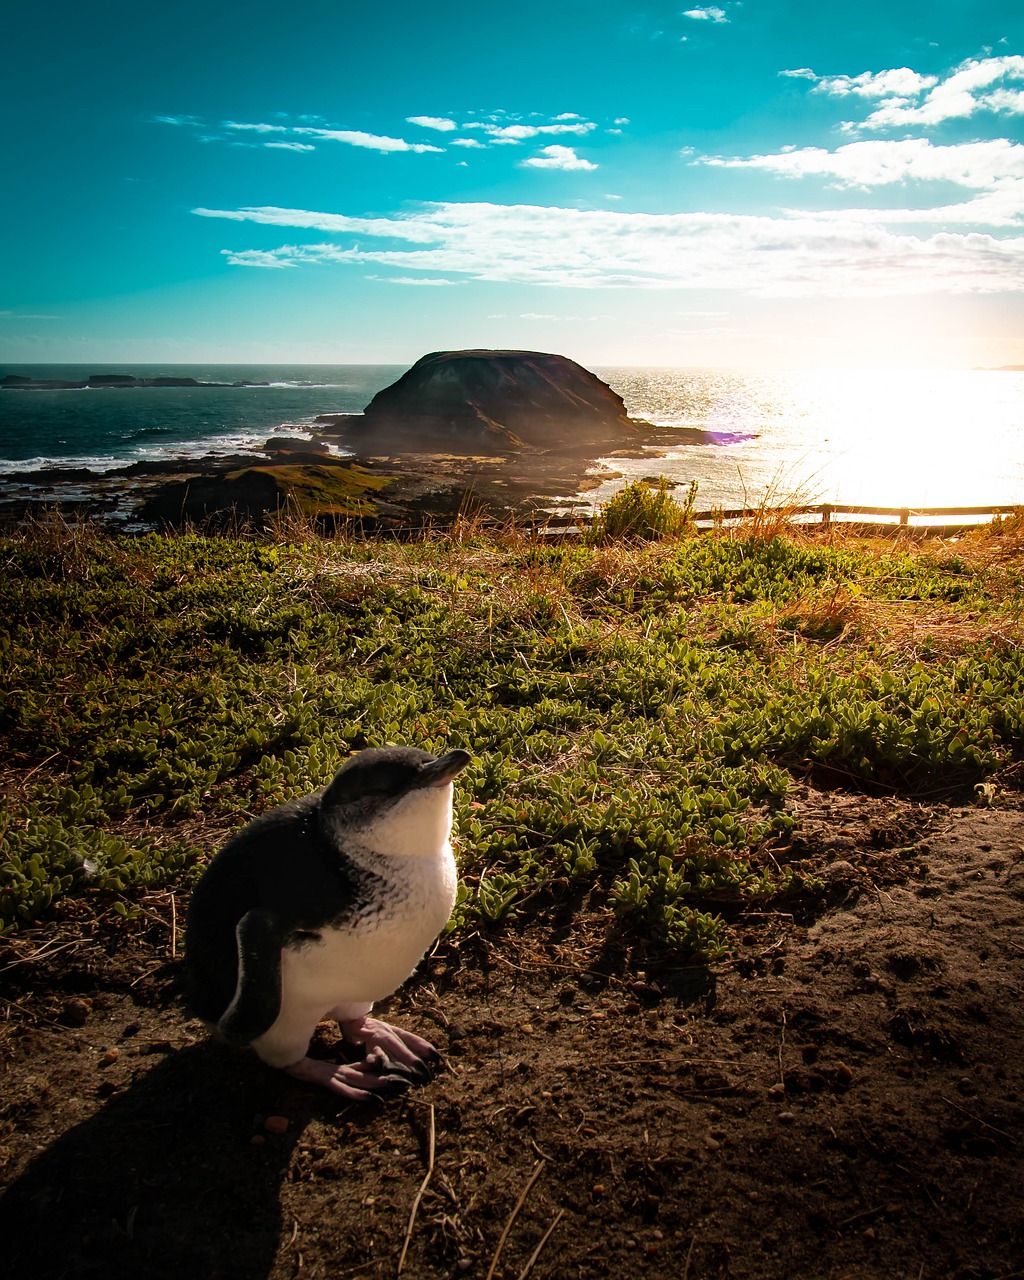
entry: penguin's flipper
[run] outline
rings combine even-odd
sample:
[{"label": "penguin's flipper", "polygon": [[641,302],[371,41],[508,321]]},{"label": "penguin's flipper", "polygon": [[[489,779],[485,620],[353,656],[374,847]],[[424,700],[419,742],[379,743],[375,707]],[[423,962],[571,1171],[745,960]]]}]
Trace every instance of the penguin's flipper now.
[{"label": "penguin's flipper", "polygon": [[269,1030],[279,1015],[281,1002],[281,928],[273,912],[253,908],[238,922],[235,932],[238,956],[238,980],[233,1000],[217,1022],[218,1031],[230,1044],[247,1045]]}]

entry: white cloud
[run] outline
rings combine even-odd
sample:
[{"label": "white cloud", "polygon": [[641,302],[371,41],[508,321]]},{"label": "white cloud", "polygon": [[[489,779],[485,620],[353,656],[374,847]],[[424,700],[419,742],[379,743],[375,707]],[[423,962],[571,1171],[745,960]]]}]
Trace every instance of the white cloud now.
[{"label": "white cloud", "polygon": [[707,7],[683,11],[682,16],[696,20],[710,21],[716,23],[724,23],[729,21],[725,11],[720,8],[714,7]]},{"label": "white cloud", "polygon": [[0,310],[0,320],[55,320],[64,318],[63,316],[54,314],[34,313],[19,313],[9,309],[4,310]]},{"label": "white cloud", "polygon": [[940,231],[926,236],[899,233],[852,219],[806,214],[781,218],[711,213],[650,214],[484,203],[428,204],[415,213],[370,219],[290,209],[195,210],[199,215],[267,225],[308,228],[360,238],[348,247],[327,243],[284,246],[274,251],[224,251],[229,262],[262,267],[323,263],[367,264],[495,282],[586,288],[724,289],[762,296],[878,296],[916,294],[1006,292],[1024,290],[1024,237],[997,239],[988,234]]},{"label": "white cloud", "polygon": [[597,165],[577,155],[573,148],[555,144],[542,148],[540,155],[521,161],[522,166],[527,167],[575,171],[582,170],[591,171],[597,169]]},{"label": "white cloud", "polygon": [[222,121],[222,127],[240,131],[251,131],[261,133],[286,133],[290,130],[287,126],[262,123],[240,123],[232,121]]},{"label": "white cloud", "polygon": [[968,59],[943,76],[923,75],[904,67],[855,75],[818,76],[806,68],[782,75],[803,75],[816,81],[814,91],[841,98],[880,99],[879,103],[862,122],[845,121],[845,129],[886,129],[910,126],[936,126],[953,119],[964,119],[985,111],[997,114],[1024,114],[1024,91],[1014,86],[1024,80],[1024,57],[1017,55]]},{"label": "white cloud", "polygon": [[833,96],[854,95],[869,98],[881,98],[917,96],[925,90],[937,84],[937,77],[920,75],[908,68],[903,67],[875,73],[865,72],[857,76],[839,75],[831,77],[815,77],[813,71],[809,77],[817,80],[814,92],[823,92]]},{"label": "white cloud", "polygon": [[576,113],[568,112],[558,114],[554,118],[555,121],[581,121],[582,117]]},{"label": "white cloud", "polygon": [[225,250],[220,251],[229,264],[270,269],[282,269],[299,265],[301,250],[300,246],[283,246],[279,249],[270,251],[254,250],[241,251]]},{"label": "white cloud", "polygon": [[457,130],[459,126],[452,119],[429,116],[415,116],[406,118],[407,122],[418,126],[443,132],[451,132]]},{"label": "white cloud", "polygon": [[581,136],[593,130],[596,126],[593,122],[579,121],[574,123],[555,123],[544,125],[533,125],[515,124],[511,125],[483,124],[478,126],[494,139],[509,139],[520,141],[543,135],[569,134]]},{"label": "white cloud", "polygon": [[719,167],[757,169],[788,177],[815,176],[831,178],[838,187],[869,187],[911,180],[948,182],[974,189],[993,189],[1007,182],[1024,178],[1024,145],[1004,139],[949,145],[935,145],[924,137],[897,141],[867,140],[846,144],[833,151],[815,147],[787,149],[779,153],[740,158],[706,157],[693,162]]},{"label": "white cloud", "polygon": [[413,152],[417,153],[432,152],[438,153],[443,152],[443,148],[426,144],[412,144],[402,139],[358,131],[325,129],[309,127],[298,127],[293,132],[304,135],[314,136],[384,153],[399,152]]},{"label": "white cloud", "polygon": [[710,157],[698,162],[722,167],[758,169],[784,177],[831,177],[833,187],[864,189],[907,182],[943,182],[981,193],[961,203],[913,208],[832,210],[816,216],[833,220],[887,224],[904,223],[998,227],[1019,227],[1024,219],[1024,145],[1004,139],[940,146],[922,138],[897,141],[862,141],[845,145],[832,152],[819,148],[787,149],[778,154],[739,158]]},{"label": "white cloud", "polygon": [[477,140],[472,138],[456,138],[451,140],[451,145],[469,148],[483,149],[484,144]]},{"label": "white cloud", "polygon": [[175,126],[189,126],[198,127],[201,123],[196,117],[188,115],[158,115],[153,118],[155,122],[168,124]]},{"label": "white cloud", "polygon": [[268,142],[263,145],[267,148],[283,149],[298,152],[312,152],[316,149],[314,145],[305,143],[276,141],[274,142]]},{"label": "white cloud", "polygon": [[377,275],[369,275],[365,278],[391,284],[409,286],[426,286],[435,287],[461,285],[467,283],[466,281],[459,281],[442,278],[418,277],[389,277]]},{"label": "white cloud", "polygon": [[817,75],[811,68],[804,67],[793,69],[782,70],[777,74],[782,77],[797,78],[801,78],[816,81],[820,79]]},{"label": "white cloud", "polygon": [[626,125],[630,125],[630,119],[625,117],[621,117],[616,119],[612,122],[617,126]]}]

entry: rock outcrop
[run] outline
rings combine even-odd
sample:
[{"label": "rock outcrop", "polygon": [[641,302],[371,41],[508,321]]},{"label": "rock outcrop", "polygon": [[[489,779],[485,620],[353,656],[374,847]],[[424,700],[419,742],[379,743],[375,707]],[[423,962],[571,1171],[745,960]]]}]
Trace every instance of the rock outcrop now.
[{"label": "rock outcrop", "polygon": [[432,353],[423,357],[395,383],[376,394],[362,415],[325,415],[317,419],[318,426],[331,426],[348,438],[359,451],[400,448],[460,452],[505,452],[525,447],[588,453],[638,440],[641,426],[628,418],[623,400],[595,375],[563,356],[527,351],[467,350]]},{"label": "rock outcrop", "polygon": [[359,517],[373,517],[375,509],[372,499],[391,482],[389,476],[375,475],[353,465],[268,465],[242,468],[213,475],[198,476],[164,486],[144,503],[138,514],[142,520],[159,526],[176,527],[190,523],[219,527],[226,522],[261,523],[268,517],[284,511],[329,524]]}]

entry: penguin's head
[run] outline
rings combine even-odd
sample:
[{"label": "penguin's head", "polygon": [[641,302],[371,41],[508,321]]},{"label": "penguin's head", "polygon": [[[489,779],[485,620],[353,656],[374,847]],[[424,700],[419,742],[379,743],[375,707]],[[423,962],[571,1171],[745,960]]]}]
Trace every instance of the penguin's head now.
[{"label": "penguin's head", "polygon": [[321,798],[321,819],[326,833],[338,841],[354,841],[384,856],[439,854],[449,839],[452,821],[453,779],[472,759],[467,751],[455,749],[438,758],[417,748],[393,747],[360,751],[345,762]]}]

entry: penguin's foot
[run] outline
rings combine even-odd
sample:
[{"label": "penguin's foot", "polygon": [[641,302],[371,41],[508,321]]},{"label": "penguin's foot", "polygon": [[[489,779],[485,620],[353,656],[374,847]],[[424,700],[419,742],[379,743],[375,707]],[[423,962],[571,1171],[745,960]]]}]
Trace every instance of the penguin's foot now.
[{"label": "penguin's foot", "polygon": [[413,1079],[412,1075],[403,1065],[390,1062],[384,1053],[375,1050],[367,1054],[365,1059],[357,1063],[337,1063],[305,1057],[283,1069],[289,1074],[305,1083],[315,1084],[326,1088],[349,1101],[366,1101],[408,1088]]},{"label": "penguin's foot", "polygon": [[340,1021],[339,1026],[343,1036],[350,1043],[364,1047],[367,1051],[367,1062],[377,1052],[387,1061],[389,1071],[403,1073],[411,1082],[426,1083],[432,1078],[432,1069],[440,1063],[441,1057],[433,1045],[415,1034],[370,1017],[365,1016],[357,1019]]}]

